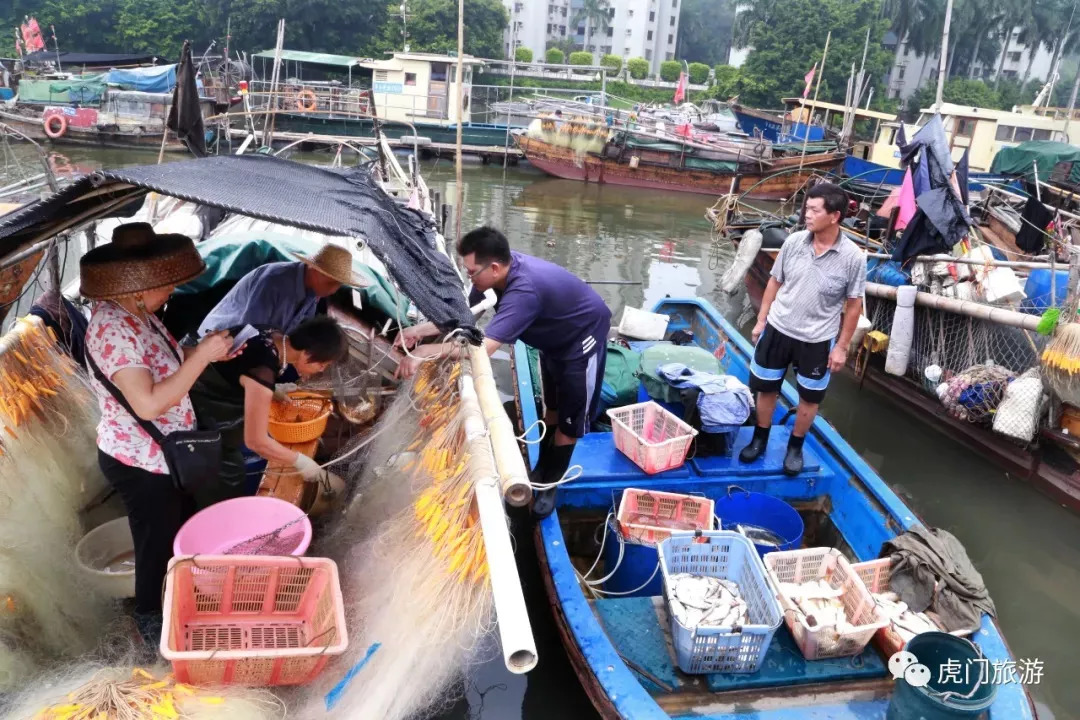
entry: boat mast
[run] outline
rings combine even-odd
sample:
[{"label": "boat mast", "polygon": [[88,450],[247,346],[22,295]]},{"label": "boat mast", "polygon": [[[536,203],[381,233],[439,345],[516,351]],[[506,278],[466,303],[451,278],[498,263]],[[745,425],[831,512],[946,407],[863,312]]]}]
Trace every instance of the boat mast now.
[{"label": "boat mast", "polygon": [[949,32],[953,4],[953,0],[947,0],[946,9],[939,60],[938,80],[934,108],[935,111],[939,111],[942,104],[943,88],[946,78]]},{"label": "boat mast", "polygon": [[818,70],[818,76],[814,94],[813,103],[809,109],[806,118],[804,133],[804,141],[799,166],[800,173],[805,159],[810,131],[810,122],[813,117],[813,112],[817,105],[818,96],[823,75],[824,75],[825,63],[829,46],[831,39],[831,30],[827,33],[827,37],[820,66]]}]

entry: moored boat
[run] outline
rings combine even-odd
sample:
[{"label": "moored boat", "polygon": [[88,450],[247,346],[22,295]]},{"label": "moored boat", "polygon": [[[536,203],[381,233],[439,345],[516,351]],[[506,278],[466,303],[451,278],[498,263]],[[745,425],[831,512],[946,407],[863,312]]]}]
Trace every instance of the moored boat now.
[{"label": "moored boat", "polygon": [[[884,658],[871,648],[854,657],[805,662],[782,624],[776,633],[758,673],[687,675],[676,668],[663,600],[642,591],[590,599],[583,588],[578,567],[587,567],[596,553],[592,534],[627,488],[700,495],[715,500],[724,497],[733,486],[782,498],[801,512],[807,531],[804,544],[837,547],[854,562],[877,559],[882,543],[920,524],[919,519],[823,418],[816,419],[806,442],[808,463],[798,477],[785,477],[781,471],[782,449],[796,398],[794,389],[785,384],[772,443],[776,448],[751,465],[741,465],[730,454],[692,459],[679,468],[648,477],[616,449],[608,433],[592,433],[578,443],[572,462],[582,468],[580,477],[560,487],[556,512],[537,523],[536,544],[556,623],[572,663],[601,717],[632,720],[693,717],[723,720],[752,716],[764,720],[811,717],[826,717],[841,720],[884,717],[895,686]],[[671,316],[668,331],[692,331],[697,345],[712,350],[725,348],[724,371],[746,380],[752,348],[718,312],[702,299],[665,299],[653,311]],[[1034,708],[1022,685],[1000,684],[988,717],[992,720],[1035,718]],[[1014,661],[996,620],[985,614],[972,639],[989,663]],[[522,420],[526,428],[534,418],[534,410],[527,401],[522,404]],[[632,569],[647,579],[655,558]],[[734,444],[737,448],[749,440],[749,428],[743,428]],[[523,397],[528,397],[528,375],[519,373]]]}]

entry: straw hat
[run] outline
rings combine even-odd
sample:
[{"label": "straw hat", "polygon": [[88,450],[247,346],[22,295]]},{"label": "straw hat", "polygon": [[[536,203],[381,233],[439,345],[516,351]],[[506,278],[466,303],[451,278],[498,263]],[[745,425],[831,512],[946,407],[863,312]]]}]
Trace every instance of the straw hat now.
[{"label": "straw hat", "polygon": [[325,244],[311,257],[298,253],[292,253],[296,258],[313,268],[344,285],[361,288],[370,286],[370,281],[352,271],[352,258],[350,253],[346,248],[332,244]]},{"label": "straw hat", "polygon": [[190,237],[176,234],[156,234],[151,225],[144,223],[130,223],[116,227],[109,244],[90,250],[80,260],[80,292],[83,297],[92,300],[114,299],[185,283],[200,275],[207,268]]}]

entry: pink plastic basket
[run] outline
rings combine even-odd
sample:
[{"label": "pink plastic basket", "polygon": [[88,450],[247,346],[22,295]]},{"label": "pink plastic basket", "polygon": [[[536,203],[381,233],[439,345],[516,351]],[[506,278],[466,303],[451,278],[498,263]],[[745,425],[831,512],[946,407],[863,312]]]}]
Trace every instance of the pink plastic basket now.
[{"label": "pink plastic basket", "polygon": [[692,441],[697,431],[655,402],[650,401],[607,410],[612,423],[615,446],[646,473],[654,474],[678,467],[684,463]]},{"label": "pink plastic basket", "polygon": [[[879,629],[888,625],[888,620],[879,614],[876,602],[859,576],[841,553],[833,548],[808,548],[804,549],[767,553],[763,560],[784,611],[785,621],[804,657],[810,660],[857,655],[861,652]],[[832,588],[842,588],[841,600],[852,628],[841,633],[832,625],[809,626],[790,598],[780,590],[780,583],[801,583],[825,578]]]},{"label": "pink plastic basket", "polygon": [[714,501],[703,497],[674,493],[627,488],[623,492],[617,516],[619,532],[626,541],[647,545],[655,545],[670,536],[672,531],[711,530],[714,512]]},{"label": "pink plastic basket", "polygon": [[174,557],[169,563],[163,612],[164,624],[160,647],[163,657],[172,663],[177,682],[196,684],[227,684],[251,686],[299,685],[310,682],[321,672],[331,657],[344,653],[348,644],[342,596],[336,564],[330,559],[263,556],[198,556]]}]

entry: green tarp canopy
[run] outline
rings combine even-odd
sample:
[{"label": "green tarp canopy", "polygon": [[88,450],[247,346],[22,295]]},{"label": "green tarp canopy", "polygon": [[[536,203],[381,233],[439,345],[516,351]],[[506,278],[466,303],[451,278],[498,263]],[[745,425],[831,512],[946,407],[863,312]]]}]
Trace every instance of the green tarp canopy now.
[{"label": "green tarp canopy", "polygon": [[[195,245],[208,266],[207,270],[196,279],[178,288],[176,295],[195,294],[205,291],[222,282],[236,282],[249,272],[266,263],[297,260],[291,252],[313,255],[318,249],[321,243],[303,238],[267,232],[218,237]],[[374,307],[390,318],[400,318],[403,325],[411,324],[405,316],[410,301],[399,293],[387,279],[364,264],[353,261],[353,271],[371,280],[372,284],[368,288],[358,289],[365,307]]]},{"label": "green tarp canopy", "polygon": [[1029,141],[1016,146],[1001,149],[994,158],[990,169],[991,173],[1023,177],[1028,180],[1032,180],[1033,164],[1037,163],[1040,182],[1048,182],[1054,166],[1059,162],[1080,160],[1080,147],[1053,141]]},{"label": "green tarp canopy", "polygon": [[67,104],[98,105],[107,86],[105,82],[105,74],[78,76],[67,80],[23,78],[19,83],[18,90],[19,101],[23,103],[42,104]]}]

